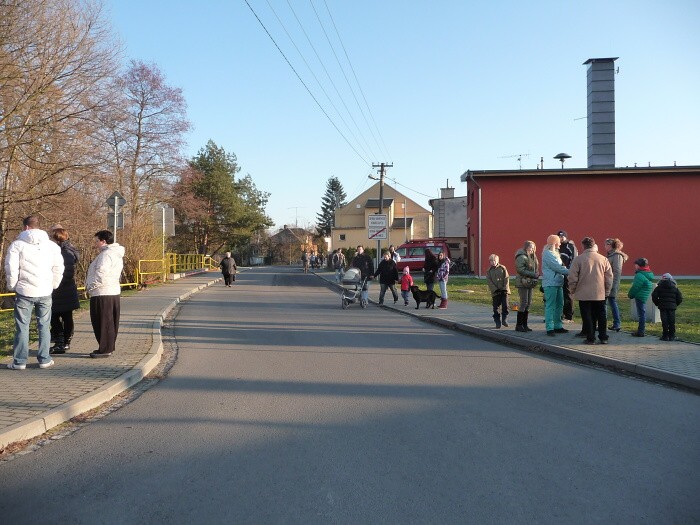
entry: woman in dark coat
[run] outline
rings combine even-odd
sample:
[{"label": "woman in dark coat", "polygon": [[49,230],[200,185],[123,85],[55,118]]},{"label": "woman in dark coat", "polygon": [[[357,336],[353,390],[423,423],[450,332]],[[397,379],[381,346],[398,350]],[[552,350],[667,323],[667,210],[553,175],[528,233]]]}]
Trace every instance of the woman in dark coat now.
[{"label": "woman in dark coat", "polygon": [[438,269],[438,262],[437,258],[430,249],[425,249],[424,254],[425,254],[424,273],[424,281],[426,285],[428,290],[433,290],[435,283],[436,274]]},{"label": "woman in dark coat", "polygon": [[75,280],[75,266],[79,260],[79,254],[76,248],[70,243],[67,231],[63,228],[55,228],[52,233],[52,238],[60,247],[64,262],[64,271],[61,283],[52,293],[52,304],[51,333],[54,344],[50,349],[50,354],[64,354],[70,347],[70,343],[74,333],[73,311],[80,308],[77,286]]}]

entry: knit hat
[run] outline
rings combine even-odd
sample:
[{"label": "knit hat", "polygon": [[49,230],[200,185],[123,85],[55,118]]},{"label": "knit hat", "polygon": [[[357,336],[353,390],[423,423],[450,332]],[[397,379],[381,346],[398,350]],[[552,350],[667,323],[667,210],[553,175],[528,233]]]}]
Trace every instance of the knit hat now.
[{"label": "knit hat", "polygon": [[560,237],[566,237],[568,240],[568,235],[566,231],[562,230],[561,230],[556,234]]},{"label": "knit hat", "polygon": [[639,258],[633,262],[635,264],[641,267],[645,267],[648,266],[648,261],[647,259],[642,257],[643,258]]},{"label": "knit hat", "polygon": [[664,273],[661,277],[662,280],[669,280],[673,282],[676,282],[670,273]]}]

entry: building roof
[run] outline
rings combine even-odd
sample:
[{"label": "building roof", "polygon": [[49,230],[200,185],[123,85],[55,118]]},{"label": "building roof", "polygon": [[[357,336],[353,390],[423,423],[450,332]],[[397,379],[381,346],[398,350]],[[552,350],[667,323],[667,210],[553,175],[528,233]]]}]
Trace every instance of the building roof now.
[{"label": "building roof", "polygon": [[658,175],[663,176],[695,174],[700,175],[700,166],[666,166],[664,167],[627,167],[605,168],[565,168],[526,170],[469,170],[462,174],[460,178],[461,182],[466,182],[470,176],[477,177],[510,177],[557,176],[561,177],[572,176],[593,176],[608,177],[612,175],[620,175],[624,176],[637,175]]}]

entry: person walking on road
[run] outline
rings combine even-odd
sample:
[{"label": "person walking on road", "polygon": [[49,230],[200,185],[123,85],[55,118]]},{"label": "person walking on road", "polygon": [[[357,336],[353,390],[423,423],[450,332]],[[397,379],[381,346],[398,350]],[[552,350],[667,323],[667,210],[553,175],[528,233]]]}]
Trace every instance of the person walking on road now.
[{"label": "person walking on road", "polygon": [[616,238],[608,238],[605,242],[607,250],[607,257],[611,265],[613,273],[613,284],[608,297],[608,301],[613,319],[612,325],[608,329],[614,331],[619,332],[621,328],[621,317],[617,301],[617,297],[619,290],[623,264],[627,261],[628,257],[622,250],[623,244],[621,240]]},{"label": "person walking on road", "polygon": [[631,287],[628,293],[628,298],[635,300],[635,304],[638,316],[638,326],[637,331],[630,334],[635,337],[645,337],[646,311],[646,303],[652,292],[653,287],[654,275],[649,266],[648,260],[642,257],[635,260],[635,276]]},{"label": "person walking on road", "polygon": [[231,287],[232,282],[235,282],[235,275],[237,270],[237,266],[234,259],[231,254],[231,252],[226,252],[224,257],[219,265],[221,269],[224,280],[225,287]]},{"label": "person walking on road", "polygon": [[595,344],[595,333],[597,328],[600,344],[608,344],[606,309],[606,299],[609,295],[613,281],[613,274],[611,266],[607,258],[598,253],[598,248],[593,238],[585,237],[582,241],[583,252],[574,258],[569,269],[568,281],[571,293],[579,302],[579,309],[582,321],[582,331],[585,336],[585,344]]},{"label": "person walking on road", "polygon": [[359,269],[361,273],[361,277],[364,282],[364,285],[361,292],[361,301],[367,304],[369,297],[369,282],[374,273],[374,264],[372,259],[368,255],[364,253],[364,248],[362,245],[358,245],[356,249],[356,253],[351,262],[351,266]]},{"label": "person walking on road", "polygon": [[379,276],[380,289],[379,300],[379,305],[383,305],[385,295],[387,288],[391,290],[395,305],[398,301],[398,294],[395,287],[395,283],[399,280],[398,272],[395,261],[392,259],[389,251],[385,251],[383,254],[383,259],[379,264],[375,273],[374,272],[374,277]]},{"label": "person walking on road", "polygon": [[59,246],[64,264],[64,272],[60,285],[52,292],[51,334],[55,344],[50,349],[50,354],[63,354],[70,349],[70,345],[74,332],[73,311],[80,308],[79,296],[75,279],[75,267],[79,261],[79,253],[69,240],[68,232],[60,226],[52,229],[51,239]]},{"label": "person walking on road", "polygon": [[336,282],[339,283],[342,281],[342,277],[345,269],[346,260],[341,248],[338,248],[335,252],[332,257],[332,262],[335,273]]},{"label": "person walking on road", "polygon": [[543,273],[542,286],[544,290],[545,302],[545,322],[546,332],[548,336],[553,336],[557,333],[565,333],[569,332],[562,325],[563,293],[564,277],[570,272],[563,264],[558,250],[561,241],[559,235],[550,235],[547,239],[547,243],[542,254],[542,263]]},{"label": "person walking on road", "polygon": [[6,286],[8,291],[15,291],[14,317],[15,331],[13,345],[13,360],[7,367],[14,370],[24,370],[28,361],[30,324],[33,310],[36,316],[39,341],[37,357],[39,368],[45,369],[55,364],[50,355],[50,329],[52,298],[52,292],[60,285],[64,271],[64,264],[59,246],[50,240],[46,231],[40,230],[40,217],[32,215],[23,219],[23,230],[9,246],[5,263]]},{"label": "person walking on road", "polygon": [[492,253],[489,257],[490,265],[486,277],[488,286],[492,296],[493,316],[497,329],[501,328],[501,326],[508,327],[507,318],[509,313],[508,306],[508,296],[511,293],[509,283],[509,274],[507,268],[499,263],[499,256]]},{"label": "person walking on road", "polygon": [[124,248],[114,241],[114,236],[110,230],[100,230],[95,235],[94,240],[98,255],[91,263],[88,269],[85,287],[87,293],[90,297],[90,314],[93,331],[99,346],[97,350],[89,354],[93,358],[107,358],[114,353],[120,318],[120,295],[121,291],[120,280],[123,267]]},{"label": "person walking on road", "polygon": [[516,275],[515,284],[519,294],[519,303],[515,330],[521,332],[528,332],[533,330],[528,327],[529,310],[532,300],[533,289],[539,284],[539,264],[536,255],[536,246],[534,242],[529,240],[524,243],[523,248],[519,249],[515,254]]}]

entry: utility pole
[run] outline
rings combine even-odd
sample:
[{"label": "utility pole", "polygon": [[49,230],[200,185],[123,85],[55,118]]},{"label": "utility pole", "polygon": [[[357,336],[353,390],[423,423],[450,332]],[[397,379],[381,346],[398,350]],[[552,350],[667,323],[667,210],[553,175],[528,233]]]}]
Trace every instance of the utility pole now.
[{"label": "utility pole", "polygon": [[[393,167],[393,163],[386,163],[382,162],[382,163],[372,165],[373,168],[379,168],[379,184],[379,207],[378,214],[383,214],[383,195],[384,177],[386,168]],[[376,264],[377,268],[381,259],[381,240],[377,239],[377,243]],[[387,240],[388,238],[389,225],[387,223]]]}]

